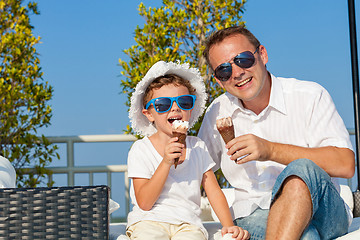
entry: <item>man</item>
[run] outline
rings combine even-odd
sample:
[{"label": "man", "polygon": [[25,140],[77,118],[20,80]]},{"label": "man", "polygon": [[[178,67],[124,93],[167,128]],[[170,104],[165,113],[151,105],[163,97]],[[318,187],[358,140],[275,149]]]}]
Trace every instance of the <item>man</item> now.
[{"label": "man", "polygon": [[[276,77],[267,71],[268,54],[265,47],[246,29],[240,26],[227,28],[214,33],[207,40],[204,54],[218,84],[226,90],[224,94],[215,99],[209,107],[204,118],[199,135],[207,144],[210,153],[228,181],[235,189],[235,200],[232,207],[236,224],[251,233],[251,239],[290,239],[331,239],[345,234],[352,219],[351,213],[339,195],[339,186],[332,177],[352,178],[355,170],[354,155],[348,133],[327,91],[316,83]],[[216,128],[216,118],[232,117],[236,137],[225,145]]]}]

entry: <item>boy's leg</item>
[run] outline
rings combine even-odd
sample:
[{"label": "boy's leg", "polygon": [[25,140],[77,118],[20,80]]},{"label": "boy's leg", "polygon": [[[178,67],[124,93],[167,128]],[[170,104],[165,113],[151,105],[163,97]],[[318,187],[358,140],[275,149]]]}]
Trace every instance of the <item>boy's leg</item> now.
[{"label": "boy's leg", "polygon": [[139,222],[134,224],[127,229],[126,234],[131,240],[170,240],[170,233],[168,229],[160,223],[152,221],[141,221]]},{"label": "boy's leg", "polygon": [[251,237],[252,240],[256,240],[265,239],[266,227],[269,210],[266,210],[258,208],[250,215],[246,217],[242,218],[235,219],[234,224],[242,228],[250,233]]},{"label": "boy's leg", "polygon": [[171,228],[171,233],[172,237],[171,240],[204,240],[208,239],[206,237],[200,228],[197,226],[185,223],[178,225],[172,225]]}]

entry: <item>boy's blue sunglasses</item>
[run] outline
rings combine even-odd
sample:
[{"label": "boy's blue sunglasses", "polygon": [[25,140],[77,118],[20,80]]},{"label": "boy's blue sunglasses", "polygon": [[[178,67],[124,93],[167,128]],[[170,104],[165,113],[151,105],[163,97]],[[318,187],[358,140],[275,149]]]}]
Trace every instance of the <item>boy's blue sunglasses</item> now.
[{"label": "boy's blue sunglasses", "polygon": [[256,48],[256,49],[254,53],[253,53],[249,51],[242,52],[240,53],[236,56],[229,62],[224,63],[218,66],[214,71],[214,73],[215,77],[221,81],[226,81],[231,77],[232,73],[232,63],[234,63],[239,67],[245,69],[249,68],[253,66],[255,62],[255,58],[254,56],[258,50],[260,45]]},{"label": "boy's blue sunglasses", "polygon": [[189,110],[193,109],[196,98],[196,96],[194,95],[180,95],[182,96],[172,97],[163,97],[155,98],[151,100],[146,104],[145,109],[149,108],[152,103],[155,109],[158,113],[162,113],[166,112],[170,110],[174,101],[175,101],[180,109],[185,110]]}]

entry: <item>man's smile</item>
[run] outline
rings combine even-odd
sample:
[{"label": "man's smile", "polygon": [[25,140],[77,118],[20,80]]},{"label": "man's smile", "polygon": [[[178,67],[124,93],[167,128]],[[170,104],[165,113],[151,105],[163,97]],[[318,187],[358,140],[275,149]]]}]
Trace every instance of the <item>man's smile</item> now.
[{"label": "man's smile", "polygon": [[243,86],[252,80],[252,77],[250,77],[246,79],[245,80],[240,82],[235,85],[237,87],[242,87]]}]

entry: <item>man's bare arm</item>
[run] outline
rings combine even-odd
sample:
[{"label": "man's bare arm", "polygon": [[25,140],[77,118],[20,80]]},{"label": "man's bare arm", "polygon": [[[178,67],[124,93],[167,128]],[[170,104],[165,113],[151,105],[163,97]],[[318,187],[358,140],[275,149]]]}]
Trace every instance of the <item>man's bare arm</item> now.
[{"label": "man's bare arm", "polygon": [[355,169],[355,156],[352,150],[345,148],[340,148],[332,146],[313,148],[309,148],[286,144],[271,142],[251,134],[247,134],[236,138],[229,142],[226,146],[229,150],[227,154],[231,155],[231,159],[235,160],[247,154],[247,156],[236,162],[239,164],[254,160],[261,161],[271,160],[286,165],[297,159],[304,158],[310,159],[327,172],[332,177],[350,178],[354,175]]}]

